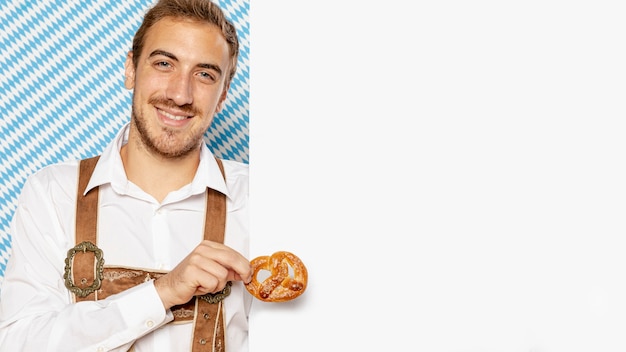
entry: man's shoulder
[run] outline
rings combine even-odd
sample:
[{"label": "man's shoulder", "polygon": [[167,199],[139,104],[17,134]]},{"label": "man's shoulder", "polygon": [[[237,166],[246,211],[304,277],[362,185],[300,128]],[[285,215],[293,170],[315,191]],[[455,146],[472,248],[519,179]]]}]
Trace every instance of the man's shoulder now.
[{"label": "man's shoulder", "polygon": [[223,164],[225,173],[226,173],[227,177],[243,177],[247,178],[249,175],[249,165],[245,163],[238,161],[225,159],[221,159]]},{"label": "man's shoulder", "polygon": [[78,160],[70,160],[46,165],[40,168],[27,177],[22,189],[22,197],[35,199],[45,197],[56,199],[73,196],[76,192],[78,163]]},{"label": "man's shoulder", "polygon": [[46,165],[40,168],[33,173],[29,178],[33,178],[41,180],[49,179],[54,180],[61,180],[59,181],[70,180],[74,175],[74,179],[77,174],[79,160],[68,160],[66,161],[62,161]]},{"label": "man's shoulder", "polygon": [[249,168],[248,164],[231,160],[222,160],[226,177],[226,184],[229,191],[229,195],[232,203],[231,206],[231,210],[244,206],[247,202],[249,182]]}]

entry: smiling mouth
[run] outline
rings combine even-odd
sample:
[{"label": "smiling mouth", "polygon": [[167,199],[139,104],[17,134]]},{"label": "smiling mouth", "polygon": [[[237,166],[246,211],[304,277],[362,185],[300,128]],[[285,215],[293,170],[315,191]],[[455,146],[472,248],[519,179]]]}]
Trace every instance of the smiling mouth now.
[{"label": "smiling mouth", "polygon": [[157,109],[159,113],[168,118],[169,119],[177,121],[181,121],[192,117],[193,116],[185,115],[175,115],[160,109]]}]

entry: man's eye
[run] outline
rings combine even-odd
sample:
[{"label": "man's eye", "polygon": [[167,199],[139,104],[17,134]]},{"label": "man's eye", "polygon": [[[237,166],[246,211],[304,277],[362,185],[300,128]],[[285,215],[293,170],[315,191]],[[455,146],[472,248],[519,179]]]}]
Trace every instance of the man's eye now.
[{"label": "man's eye", "polygon": [[165,68],[169,67],[171,65],[167,62],[163,61],[159,62],[157,62],[156,61],[155,66]]},{"label": "man's eye", "polygon": [[199,72],[199,75],[204,79],[214,81],[215,79],[215,77],[211,74],[207,72]]}]

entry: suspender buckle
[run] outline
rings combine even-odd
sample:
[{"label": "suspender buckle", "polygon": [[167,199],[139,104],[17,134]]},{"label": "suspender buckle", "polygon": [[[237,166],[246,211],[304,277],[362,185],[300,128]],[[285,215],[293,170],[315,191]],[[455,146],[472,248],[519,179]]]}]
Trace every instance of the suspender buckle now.
[{"label": "suspender buckle", "polygon": [[227,297],[231,292],[232,281],[228,281],[223,289],[217,292],[213,293],[208,293],[197,297],[211,304],[219,303],[221,301]]},{"label": "suspender buckle", "polygon": [[[65,274],[64,272],[65,285],[69,290],[79,297],[85,297],[99,289],[102,283],[104,266],[103,251],[94,244],[85,240],[68,251],[65,261]],[[93,282],[88,286],[88,278],[81,278],[78,286],[74,281],[74,277],[73,266],[76,254],[87,255],[87,252],[92,252],[95,264],[92,268],[96,271],[93,274]],[[81,275],[84,276],[92,276],[90,275]]]}]

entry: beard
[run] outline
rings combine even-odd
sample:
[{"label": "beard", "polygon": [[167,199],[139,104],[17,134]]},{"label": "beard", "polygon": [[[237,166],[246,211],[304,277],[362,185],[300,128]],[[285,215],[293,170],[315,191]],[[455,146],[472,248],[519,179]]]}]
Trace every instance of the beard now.
[{"label": "beard", "polygon": [[[184,135],[181,132],[171,128],[164,127],[160,127],[160,131],[150,131],[148,122],[142,111],[137,106],[139,105],[133,100],[131,121],[136,128],[140,137],[142,143],[148,151],[154,154],[167,159],[182,157],[188,155],[198,147],[203,140],[205,130],[193,131]],[[154,97],[149,99],[148,103],[154,106],[174,107],[191,115],[198,116],[198,111],[191,105],[178,106],[170,100],[163,98]]]}]

